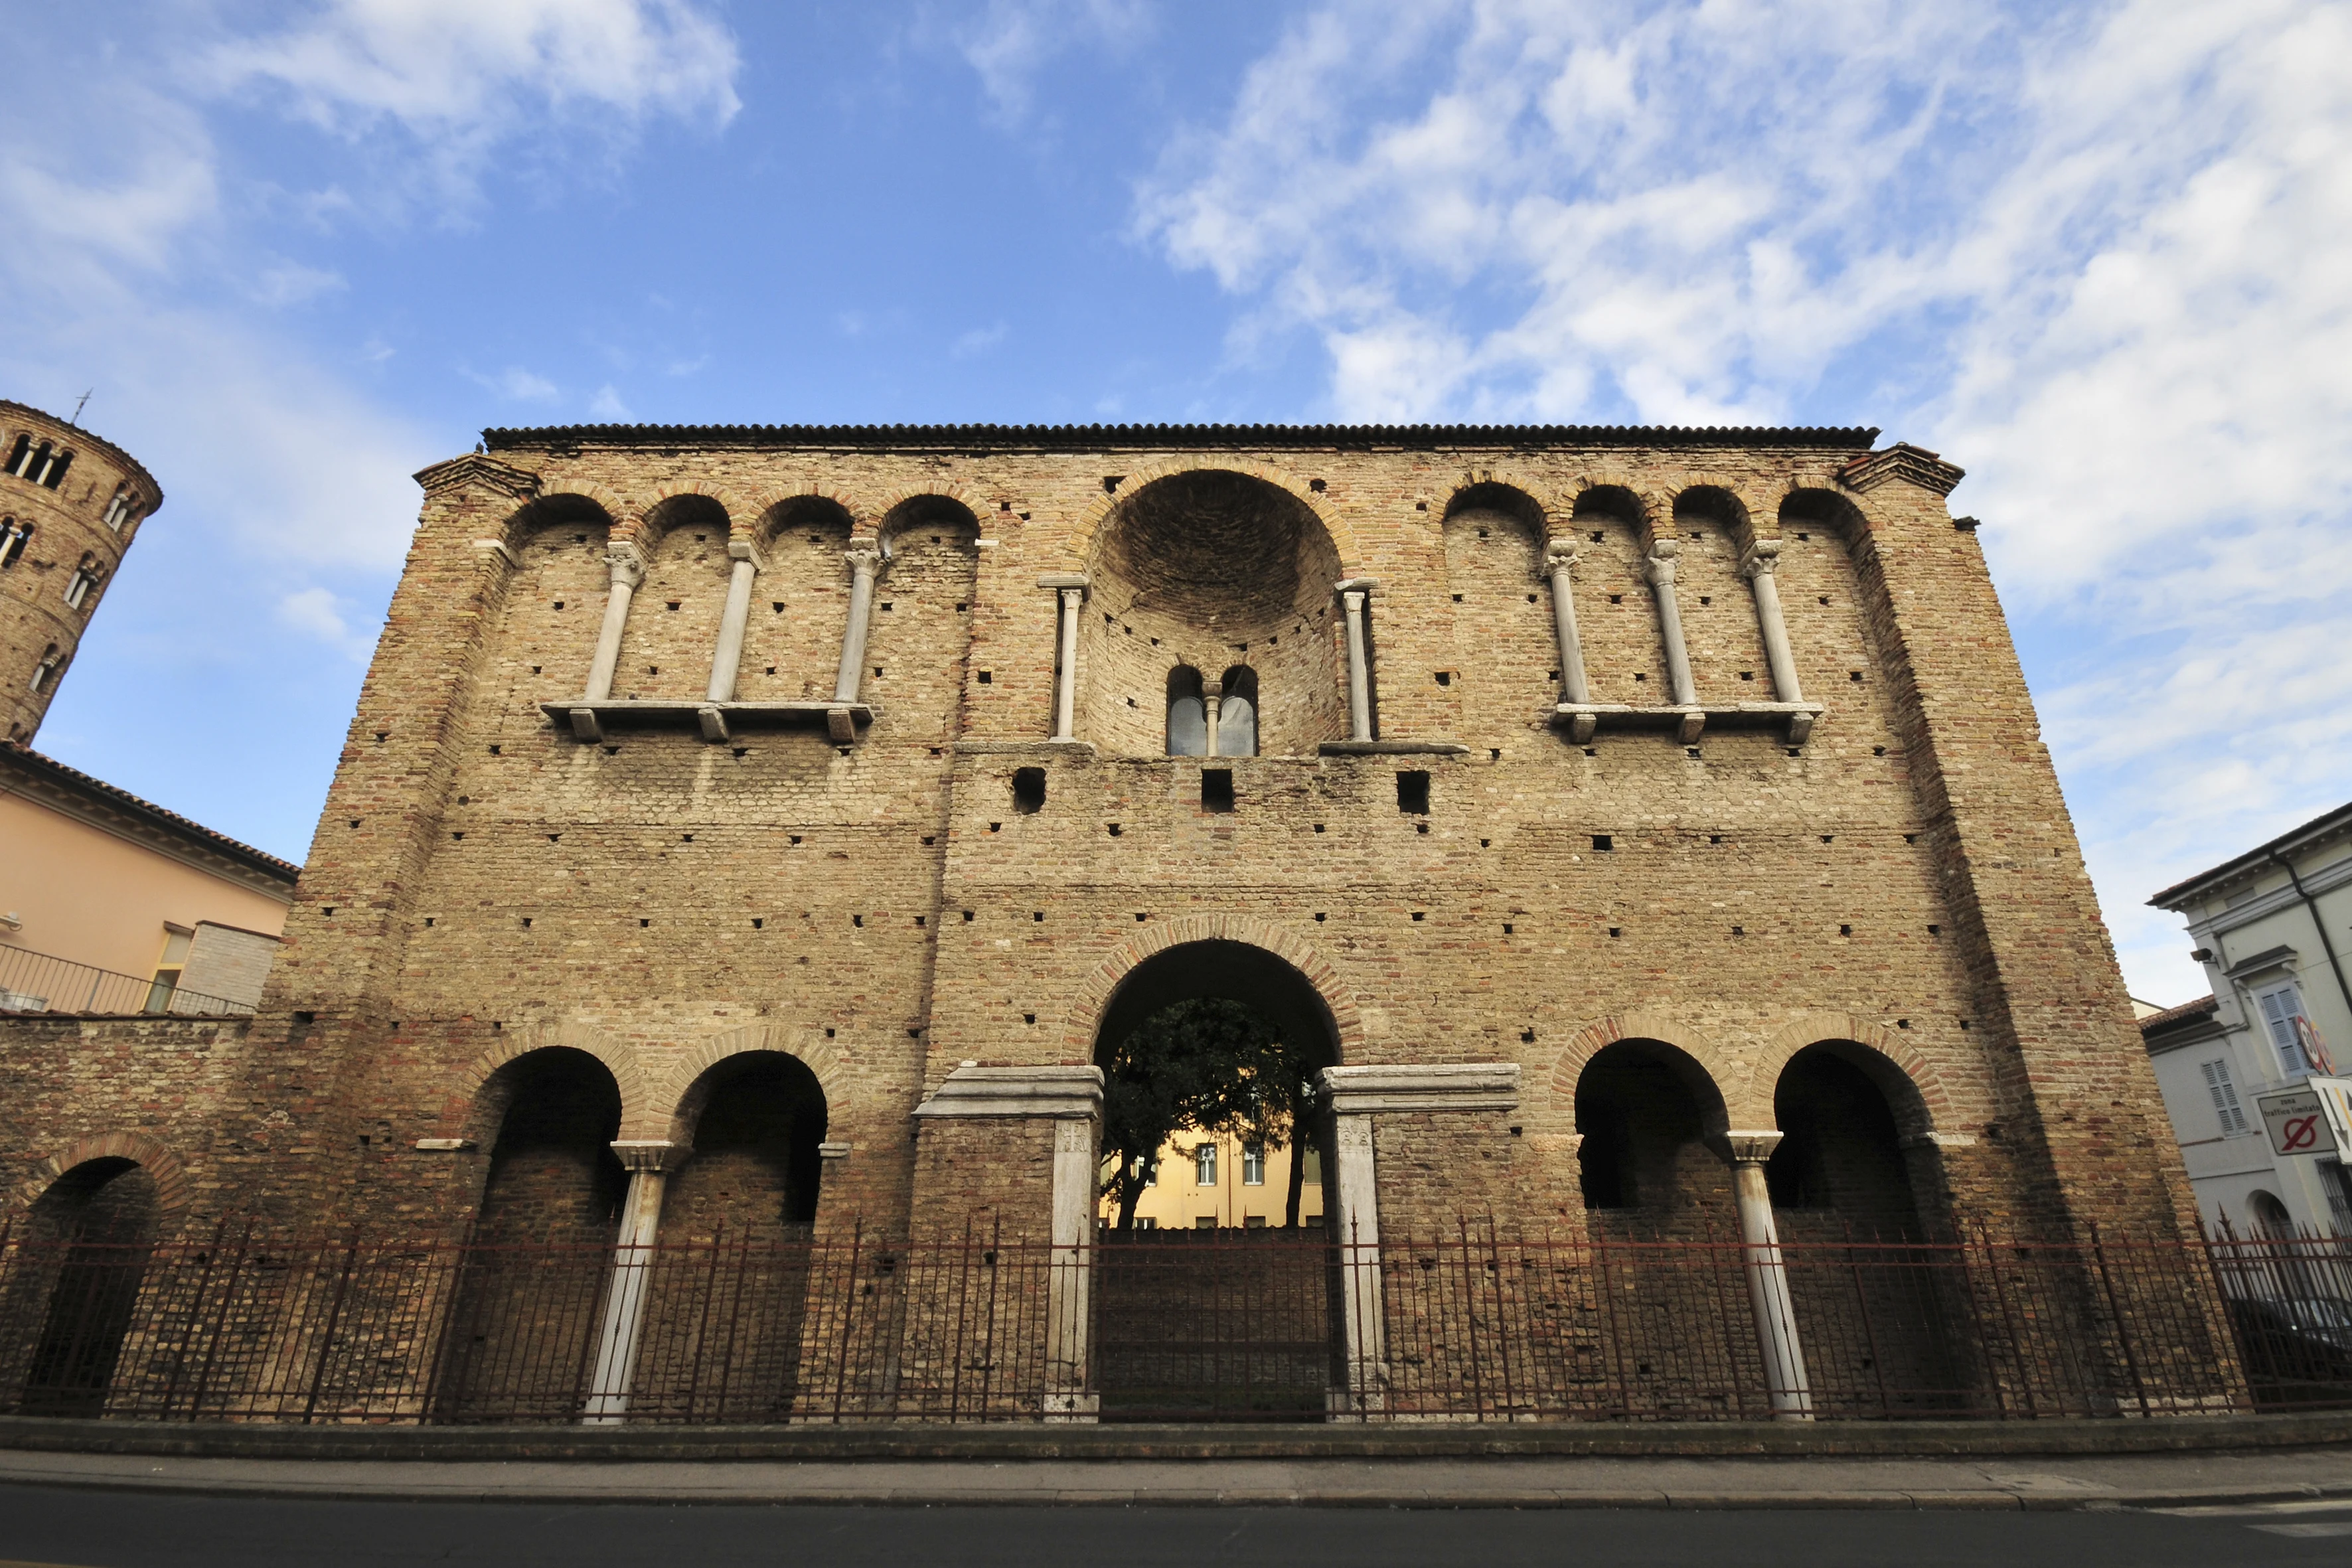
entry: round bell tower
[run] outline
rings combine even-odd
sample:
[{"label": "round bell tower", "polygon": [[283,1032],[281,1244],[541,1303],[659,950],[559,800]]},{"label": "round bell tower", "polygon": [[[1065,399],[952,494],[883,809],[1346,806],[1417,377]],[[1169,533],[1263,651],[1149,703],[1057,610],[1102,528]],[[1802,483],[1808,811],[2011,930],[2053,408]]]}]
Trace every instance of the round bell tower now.
[{"label": "round bell tower", "polygon": [[160,506],[163,495],[153,478],[129,454],[79,427],[17,402],[0,400],[0,719],[5,719],[6,742],[29,746],[76,651],[82,634],[142,522]]}]

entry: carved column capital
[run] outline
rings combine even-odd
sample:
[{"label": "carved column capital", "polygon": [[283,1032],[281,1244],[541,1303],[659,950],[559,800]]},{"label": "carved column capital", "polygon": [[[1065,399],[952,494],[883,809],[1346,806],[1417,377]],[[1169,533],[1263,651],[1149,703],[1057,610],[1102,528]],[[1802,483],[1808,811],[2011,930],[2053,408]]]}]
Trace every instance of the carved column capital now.
[{"label": "carved column capital", "polygon": [[763,553],[753,541],[745,537],[731,537],[728,544],[728,554],[732,561],[749,563],[755,573],[765,572],[767,565]]},{"label": "carved column capital", "polygon": [[1680,552],[1680,541],[1661,539],[1653,543],[1645,565],[1647,578],[1655,586],[1671,587],[1675,580],[1676,559]]},{"label": "carved column capital", "polygon": [[1758,539],[1751,543],[1741,563],[1742,574],[1749,578],[1774,574],[1778,559],[1783,542],[1776,539]]},{"label": "carved column capital", "polygon": [[603,559],[608,567],[613,584],[625,586],[633,591],[642,584],[646,569],[646,561],[641,549],[631,540],[616,540],[612,542]]},{"label": "carved column capital", "polygon": [[1711,1140],[1728,1161],[1735,1165],[1761,1164],[1768,1161],[1785,1136],[1778,1130],[1728,1130]]},{"label": "carved column capital", "polygon": [[1544,567],[1548,574],[1554,574],[1571,571],[1580,560],[1576,541],[1556,537],[1546,545]]},{"label": "carved column capital", "polygon": [[644,1172],[663,1173],[676,1171],[692,1153],[691,1145],[667,1140],[614,1140],[610,1146],[625,1169],[633,1173]]},{"label": "carved column capital", "polygon": [[877,574],[885,558],[878,542],[863,542],[850,546],[843,552],[855,575],[870,578]]}]

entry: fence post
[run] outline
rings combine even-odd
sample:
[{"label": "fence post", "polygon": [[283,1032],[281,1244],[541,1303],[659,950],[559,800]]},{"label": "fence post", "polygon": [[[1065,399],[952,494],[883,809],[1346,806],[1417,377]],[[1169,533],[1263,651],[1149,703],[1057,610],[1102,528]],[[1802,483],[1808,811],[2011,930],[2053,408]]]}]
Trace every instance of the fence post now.
[{"label": "fence post", "polygon": [[1730,1131],[1724,1133],[1727,1156],[1734,1167],[1735,1189],[1749,1295],[1765,1367],[1770,1405],[1776,1419],[1811,1421],[1813,1405],[1763,1166],[1784,1135],[1777,1131]]},{"label": "fence post", "polygon": [[625,1420],[634,1376],[650,1280],[667,1166],[681,1163],[689,1150],[666,1140],[616,1141],[611,1145],[631,1174],[596,1347],[596,1355],[583,1425],[616,1424]]}]

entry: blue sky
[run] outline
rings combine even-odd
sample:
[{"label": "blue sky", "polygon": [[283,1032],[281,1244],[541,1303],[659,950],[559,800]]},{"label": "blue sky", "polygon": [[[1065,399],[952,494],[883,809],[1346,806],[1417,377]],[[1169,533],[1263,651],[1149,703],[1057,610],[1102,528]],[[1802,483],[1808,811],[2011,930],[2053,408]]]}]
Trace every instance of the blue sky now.
[{"label": "blue sky", "polygon": [[65,413],[90,388],[87,424],[146,460],[169,495],[110,595],[40,738],[52,754],[283,855],[302,856],[415,511],[415,468],[470,447],[480,426],[591,421],[1513,420],[1876,424],[1968,468],[1955,509],[1977,514],[2133,989],[2168,1003],[2202,988],[2175,918],[2141,908],[2147,892],[2344,800],[2352,773],[2352,5],[2280,0],[2013,6],[1494,0],[1019,0],[792,6],[710,0],[323,0],[312,5],[84,2],[12,15],[16,74],[0,111],[0,393]]}]

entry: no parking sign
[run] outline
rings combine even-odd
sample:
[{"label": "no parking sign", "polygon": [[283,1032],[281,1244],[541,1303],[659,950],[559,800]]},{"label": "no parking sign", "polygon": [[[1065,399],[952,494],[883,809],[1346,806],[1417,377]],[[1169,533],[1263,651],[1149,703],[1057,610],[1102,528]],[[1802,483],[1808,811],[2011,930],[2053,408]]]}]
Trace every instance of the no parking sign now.
[{"label": "no parking sign", "polygon": [[2314,1076],[2300,1088],[2257,1096],[2257,1101],[2274,1152],[2280,1155],[2324,1155],[2352,1162],[2352,1080]]}]

